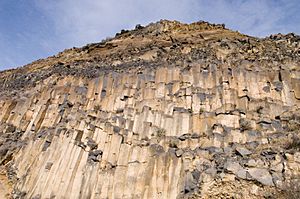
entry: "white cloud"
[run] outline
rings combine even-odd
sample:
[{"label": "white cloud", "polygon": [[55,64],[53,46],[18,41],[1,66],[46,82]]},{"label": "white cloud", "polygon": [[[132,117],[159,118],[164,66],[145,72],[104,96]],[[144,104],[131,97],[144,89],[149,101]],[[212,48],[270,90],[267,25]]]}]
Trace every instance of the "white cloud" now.
[{"label": "white cloud", "polygon": [[222,0],[218,0],[207,3],[203,0],[201,3],[200,8],[203,14],[204,18],[210,21],[214,22],[225,23],[229,27],[236,30],[240,31],[244,33],[256,36],[266,36],[273,32],[276,32],[278,29],[277,24],[279,19],[284,17],[285,10],[282,9],[273,4],[272,5],[272,1],[260,0],[242,1],[236,1],[230,0],[226,1]]},{"label": "white cloud", "polygon": [[144,24],[166,18],[184,20],[188,19],[189,13],[193,9],[192,5],[197,1],[167,0],[163,2],[159,0],[148,1],[148,3],[143,3],[146,1],[128,0],[112,0],[106,1],[84,0],[69,0],[51,1],[43,0],[41,1],[36,1],[39,8],[43,10],[48,17],[52,18],[55,24],[56,33],[62,37],[67,44],[71,42],[75,45],[81,45],[89,41],[98,41],[108,36],[112,36],[121,29],[133,28],[138,23]]},{"label": "white cloud", "polygon": [[[242,32],[249,35],[263,37],[271,34],[280,32],[285,33],[293,31],[300,34],[300,17],[299,12],[300,8],[298,0],[208,0],[120,0],[33,0],[36,9],[44,15],[45,19],[43,24],[31,24],[33,28],[37,31],[36,35],[32,35],[32,32],[21,32],[28,38],[9,43],[0,37],[0,45],[5,47],[0,48],[1,55],[5,55],[6,62],[0,61],[6,65],[12,65],[26,63],[34,59],[48,56],[64,49],[76,46],[81,46],[93,42],[98,42],[109,36],[113,36],[122,29],[132,29],[137,24],[143,24],[143,25],[163,19],[178,20],[184,22],[192,22],[202,20],[208,21],[214,23],[225,23],[228,28]],[[18,44],[29,52],[18,54],[18,61],[15,60],[16,52]]]},{"label": "white cloud", "polygon": [[[40,0],[36,0],[37,6],[50,18],[54,21],[56,34],[62,40],[59,42],[62,46],[69,47],[73,45],[79,46],[89,42],[96,42],[108,36],[112,36],[121,29],[133,28],[137,23],[145,24],[163,19],[174,19],[185,22],[189,22],[201,20],[206,20],[217,23],[224,23],[229,27],[247,34],[258,36],[265,36],[277,32],[284,32],[286,28],[277,22],[283,18],[286,13],[286,7],[275,4],[275,1],[259,0],[242,0],[238,1],[230,0],[184,0],[154,0],[150,1],[130,0]],[[282,2],[287,5],[286,1]]]}]

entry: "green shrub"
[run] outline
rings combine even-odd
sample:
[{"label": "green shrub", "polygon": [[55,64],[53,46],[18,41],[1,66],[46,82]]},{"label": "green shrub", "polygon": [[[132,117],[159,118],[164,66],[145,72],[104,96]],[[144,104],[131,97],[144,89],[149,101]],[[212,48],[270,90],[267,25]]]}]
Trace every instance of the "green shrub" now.
[{"label": "green shrub", "polygon": [[96,112],[101,110],[101,106],[100,105],[96,105],[95,104],[94,109]]},{"label": "green shrub", "polygon": [[200,114],[204,113],[205,112],[204,108],[200,108]]},{"label": "green shrub", "polygon": [[287,143],[285,148],[289,150],[299,150],[300,148],[300,138],[297,136],[293,136],[293,138]]},{"label": "green shrub", "polygon": [[166,130],[162,128],[159,128],[156,132],[157,136],[160,137],[165,137],[166,135]]},{"label": "green shrub", "polygon": [[243,118],[242,117],[239,121],[240,126],[240,130],[242,131],[251,130],[251,125],[250,121],[247,120]]}]

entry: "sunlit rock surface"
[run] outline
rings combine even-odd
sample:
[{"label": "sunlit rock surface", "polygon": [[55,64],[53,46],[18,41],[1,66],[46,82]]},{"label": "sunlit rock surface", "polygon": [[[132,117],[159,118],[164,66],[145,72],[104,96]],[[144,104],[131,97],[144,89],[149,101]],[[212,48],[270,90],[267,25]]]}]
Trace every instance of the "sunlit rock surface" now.
[{"label": "sunlit rock surface", "polygon": [[300,167],[300,140],[299,136],[300,122],[300,37],[293,34],[284,35],[278,34],[262,39],[251,37],[227,29],[222,25],[216,25],[203,22],[184,24],[174,21],[162,21],[143,27],[137,26],[135,30],[118,33],[115,38],[78,48],[69,49],[55,56],[40,60],[15,70],[0,72],[0,198],[104,198],[262,198],[277,195],[288,181],[299,175]]}]

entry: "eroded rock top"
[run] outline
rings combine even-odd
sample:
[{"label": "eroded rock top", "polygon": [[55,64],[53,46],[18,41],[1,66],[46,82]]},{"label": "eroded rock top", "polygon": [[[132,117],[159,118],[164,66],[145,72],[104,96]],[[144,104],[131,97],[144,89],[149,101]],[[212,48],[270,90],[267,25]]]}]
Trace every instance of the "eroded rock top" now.
[{"label": "eroded rock top", "polygon": [[270,70],[277,70],[284,69],[297,71],[295,74],[299,75],[299,71],[300,37],[292,33],[286,35],[278,34],[262,39],[248,36],[225,28],[224,24],[212,24],[202,21],[189,24],[185,24],[175,21],[162,20],[158,22],[149,24],[145,27],[139,25],[133,30],[123,30],[114,37],[98,43],[89,44],[80,48],[76,48],[68,49],[54,56],[39,60],[17,69],[0,72],[0,87],[2,96],[12,93],[34,86],[40,82],[53,75],[64,76],[70,75],[90,77],[95,77],[107,71],[128,72],[133,68],[145,69],[163,65],[168,66],[176,66],[187,67],[191,63],[197,64],[198,63],[217,64],[219,67],[225,64],[253,71]]}]

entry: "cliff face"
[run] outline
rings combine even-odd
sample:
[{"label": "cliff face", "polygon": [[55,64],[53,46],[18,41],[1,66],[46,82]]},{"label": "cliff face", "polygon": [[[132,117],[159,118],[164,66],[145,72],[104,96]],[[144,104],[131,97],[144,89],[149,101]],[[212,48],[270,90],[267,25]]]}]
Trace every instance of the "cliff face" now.
[{"label": "cliff face", "polygon": [[0,162],[1,166],[0,183],[0,197],[27,198],[209,198],[231,197],[240,198],[263,198],[276,194],[298,175],[300,170],[300,140],[299,136],[300,122],[300,37],[292,34],[286,35],[276,35],[263,39],[254,38],[226,29],[221,25],[214,25],[203,22],[184,24],[177,22],[162,21],[143,27],[137,26],[135,30],[120,32],[115,38],[80,48],[71,49],[49,58],[35,62],[21,68],[0,73]]}]

